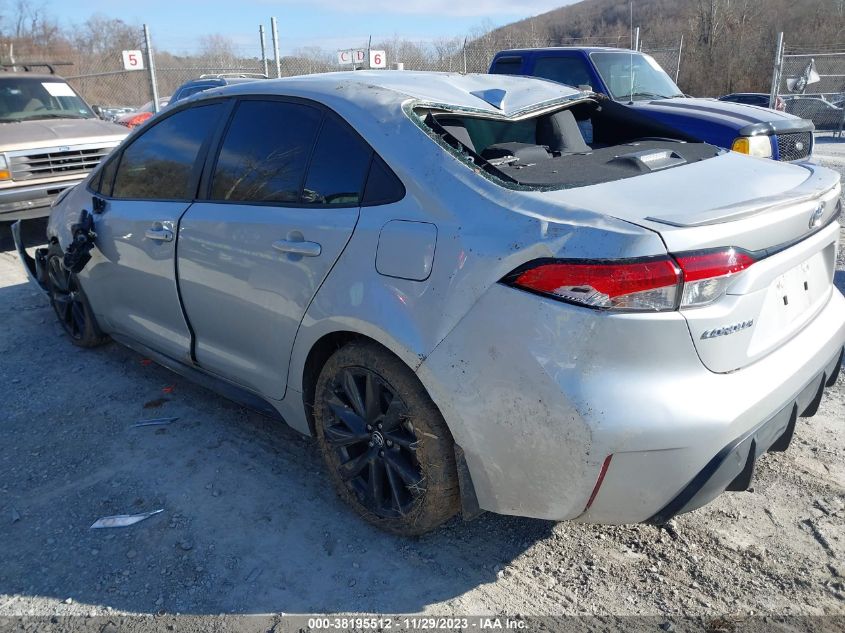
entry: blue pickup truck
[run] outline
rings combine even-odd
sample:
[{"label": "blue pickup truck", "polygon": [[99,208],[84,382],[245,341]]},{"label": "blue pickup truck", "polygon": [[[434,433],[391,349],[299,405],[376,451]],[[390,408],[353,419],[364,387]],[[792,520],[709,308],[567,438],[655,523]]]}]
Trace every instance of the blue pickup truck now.
[{"label": "blue pickup truck", "polygon": [[625,104],[668,128],[676,129],[692,138],[751,155],[783,161],[802,161],[810,158],[813,147],[813,122],[771,109],[710,99],[687,97],[651,56],[631,50],[600,47],[561,47],[505,50],[495,54],[489,73],[534,76],[603,94],[617,102]]}]

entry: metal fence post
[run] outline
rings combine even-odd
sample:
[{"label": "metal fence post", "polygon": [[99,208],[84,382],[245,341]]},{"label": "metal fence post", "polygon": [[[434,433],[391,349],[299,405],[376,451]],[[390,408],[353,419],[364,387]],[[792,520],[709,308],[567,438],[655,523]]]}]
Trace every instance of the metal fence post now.
[{"label": "metal fence post", "polygon": [[271,17],[271,34],[273,43],[274,57],[276,69],[276,77],[281,79],[281,69],[279,47],[277,22],[276,17]]},{"label": "metal fence post", "polygon": [[153,112],[158,113],[160,109],[155,69],[154,56],[152,47],[150,34],[148,26],[144,23],[143,28],[145,45],[147,56],[148,69],[152,92],[153,102]]},{"label": "metal fence post", "polygon": [[467,37],[465,37],[464,40],[462,49],[463,59],[463,73],[467,75],[467,53],[466,49],[467,41]]},{"label": "metal fence post", "polygon": [[259,25],[259,30],[261,53],[263,68],[263,72],[265,76],[268,76],[269,71],[266,50],[265,31],[263,23],[262,25]]},{"label": "metal fence post", "polygon": [[774,109],[776,104],[779,89],[782,70],[783,58],[783,32],[778,33],[777,41],[774,65],[770,94],[769,107]]},{"label": "metal fence post", "polygon": [[675,82],[677,85],[679,78],[679,74],[680,70],[682,53],[683,47],[683,34],[681,34],[678,50],[678,56],[675,77]]}]

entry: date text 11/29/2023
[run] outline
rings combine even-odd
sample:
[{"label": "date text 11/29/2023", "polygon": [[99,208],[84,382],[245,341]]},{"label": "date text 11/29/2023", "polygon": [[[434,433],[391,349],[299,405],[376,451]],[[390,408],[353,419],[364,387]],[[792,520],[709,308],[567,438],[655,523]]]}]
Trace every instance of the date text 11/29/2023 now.
[{"label": "date text 11/29/2023", "polygon": [[423,630],[435,632],[502,630],[523,630],[527,628],[527,623],[520,618],[491,616],[459,617],[412,616],[383,616],[379,617],[310,617],[307,621],[308,628],[313,631],[326,630],[373,630],[384,631],[388,630],[407,631]]}]

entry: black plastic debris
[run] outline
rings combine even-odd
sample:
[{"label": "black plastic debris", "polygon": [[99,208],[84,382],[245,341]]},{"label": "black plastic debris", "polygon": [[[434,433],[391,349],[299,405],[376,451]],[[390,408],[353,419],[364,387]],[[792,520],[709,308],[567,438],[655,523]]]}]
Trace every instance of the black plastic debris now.
[{"label": "black plastic debris", "polygon": [[94,229],[94,217],[87,210],[83,210],[80,218],[80,222],[72,225],[71,228],[73,239],[72,243],[67,248],[63,258],[63,264],[66,269],[74,273],[80,272],[91,258],[90,251],[94,248],[97,235]]}]

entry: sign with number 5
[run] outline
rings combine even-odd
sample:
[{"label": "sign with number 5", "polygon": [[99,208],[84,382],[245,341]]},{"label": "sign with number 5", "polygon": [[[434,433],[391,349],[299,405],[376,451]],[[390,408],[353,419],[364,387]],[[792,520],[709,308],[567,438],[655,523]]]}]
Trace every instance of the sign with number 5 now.
[{"label": "sign with number 5", "polygon": [[386,60],[386,52],[382,50],[371,50],[369,54],[369,62],[370,68],[386,68],[387,61]]},{"label": "sign with number 5", "polygon": [[124,50],[122,53],[124,69],[127,70],[144,70],[144,64],[142,51],[138,50]]}]

